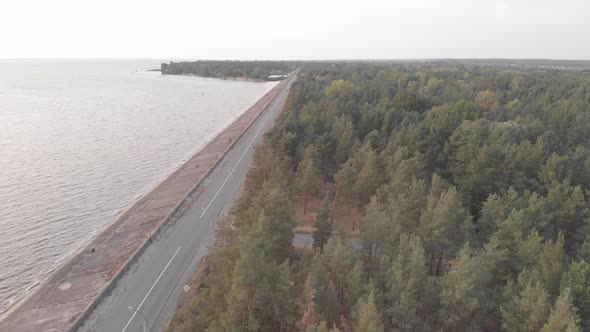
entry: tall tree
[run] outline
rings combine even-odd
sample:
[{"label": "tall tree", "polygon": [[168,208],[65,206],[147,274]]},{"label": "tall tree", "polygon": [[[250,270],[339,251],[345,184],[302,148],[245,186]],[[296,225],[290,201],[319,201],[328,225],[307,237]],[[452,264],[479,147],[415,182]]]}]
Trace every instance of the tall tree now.
[{"label": "tall tree", "polygon": [[564,251],[564,236],[561,232],[556,242],[552,244],[549,240],[544,244],[542,253],[539,257],[540,270],[548,292],[554,298],[559,292],[560,283],[562,278],[562,275],[565,271],[566,258]]},{"label": "tall tree", "polygon": [[250,237],[243,246],[240,257],[237,261],[233,274],[233,279],[231,289],[227,295],[228,306],[221,323],[226,330],[236,330],[253,331],[275,329],[280,329],[282,323],[274,315],[272,294],[277,292],[276,282],[279,278],[279,269],[272,259],[269,246],[259,237]]},{"label": "tall tree", "polygon": [[421,212],[426,203],[427,195],[427,188],[425,182],[422,180],[418,180],[414,177],[408,187],[400,194],[393,193],[389,195],[387,205],[389,215],[391,219],[391,227],[396,227],[401,232],[407,234],[416,234],[420,222]]},{"label": "tall tree", "polygon": [[316,193],[319,189],[321,185],[321,179],[319,171],[316,164],[316,155],[314,147],[311,144],[306,150],[303,158],[298,167],[298,181],[300,189],[303,193],[304,197],[304,215],[307,211],[307,204],[310,197]]},{"label": "tall tree", "polygon": [[573,256],[579,250],[585,239],[588,225],[590,225],[590,210],[589,205],[582,188],[578,186],[573,187],[567,181],[560,183],[553,182],[550,186],[544,204],[545,212],[549,218],[548,226],[541,230],[542,234],[549,238],[555,238],[558,232],[563,232],[565,236],[565,248],[568,253]]},{"label": "tall tree", "polygon": [[278,272],[275,278],[273,288],[271,292],[272,302],[272,314],[274,318],[279,324],[279,331],[289,331],[294,327],[296,319],[296,302],[295,283],[292,269],[291,268],[289,260],[285,260],[278,268]]},{"label": "tall tree", "polygon": [[494,119],[498,119],[499,115],[498,112],[500,109],[500,104],[497,97],[494,92],[489,89],[484,91],[480,91],[477,95],[475,99],[476,102],[481,109],[485,110],[487,117]]},{"label": "tall tree", "polygon": [[317,210],[316,217],[316,224],[315,222],[316,229],[313,234],[313,243],[315,248],[320,248],[320,252],[330,237],[332,232],[331,211],[325,203],[321,209]]},{"label": "tall tree", "polygon": [[422,330],[426,328],[426,318],[430,316],[429,311],[433,310],[431,298],[435,297],[433,284],[429,282],[425,253],[420,239],[402,234],[399,239],[399,243],[396,254],[381,267],[387,267],[387,275],[385,285],[384,299],[386,304],[385,310],[392,325],[395,330],[406,331]]},{"label": "tall tree", "polygon": [[427,205],[422,212],[418,229],[418,233],[423,240],[425,248],[430,258],[431,271],[437,275],[441,273],[442,264],[443,260],[453,256],[458,250],[463,242],[467,240],[471,234],[472,224],[472,218],[463,206],[456,189],[453,187],[438,196],[434,195],[429,196]]},{"label": "tall tree", "polygon": [[300,320],[296,324],[300,331],[315,331],[318,324],[320,320],[320,316],[316,313],[315,295],[315,291],[311,290],[310,294],[307,297]]},{"label": "tall tree", "polygon": [[364,160],[361,165],[362,165],[359,172],[355,177],[354,187],[354,191],[359,200],[359,204],[363,205],[368,202],[370,198],[384,181],[383,173],[382,172],[378,155],[370,146],[367,142],[363,147]]},{"label": "tall tree", "polygon": [[554,307],[551,311],[548,321],[540,331],[543,332],[563,331],[568,332],[580,332],[582,331],[579,325],[579,319],[577,315],[577,310],[573,303],[569,288],[565,288],[557,299]]},{"label": "tall tree", "polygon": [[377,196],[373,196],[364,211],[360,226],[361,239],[367,259],[367,266],[371,277],[374,266],[374,257],[378,251],[382,248],[386,237],[389,235],[388,228],[389,219],[385,207]]},{"label": "tall tree", "polygon": [[569,289],[573,300],[573,304],[579,309],[579,313],[581,320],[580,324],[583,330],[590,330],[590,264],[586,261],[579,261],[581,262],[576,262],[570,265],[569,269],[563,276],[561,282],[561,290],[562,294],[566,289]]},{"label": "tall tree", "polygon": [[324,248],[323,252],[319,257],[329,274],[332,283],[336,291],[337,299],[336,303],[338,310],[338,315],[347,318],[350,313],[351,307],[358,300],[350,297],[354,294],[359,292],[351,292],[351,281],[355,281],[349,278],[350,273],[354,270],[358,263],[358,258],[346,240],[338,237],[331,237]]},{"label": "tall tree", "polygon": [[521,205],[522,198],[518,194],[513,188],[509,188],[507,192],[503,195],[493,194],[488,196],[482,207],[480,216],[475,225],[475,236],[477,243],[482,244],[484,243],[497,231],[499,223],[507,218],[510,213]]},{"label": "tall tree", "polygon": [[498,243],[490,242],[479,255],[474,255],[466,244],[452,262],[450,270],[442,279],[441,301],[442,307],[439,317],[441,322],[445,328],[456,331],[476,328],[484,320],[477,316],[478,312],[483,313],[495,309],[493,284],[496,266],[503,258],[504,254],[498,247]]},{"label": "tall tree", "polygon": [[520,268],[534,270],[541,278],[547,291],[552,299],[558,296],[561,279],[566,267],[565,263],[564,246],[564,237],[561,232],[558,239],[555,243],[549,240],[545,241],[535,230],[529,234],[526,240],[523,240],[518,249],[518,255]]},{"label": "tall tree", "polygon": [[293,231],[295,224],[293,218],[293,212],[291,208],[291,203],[287,193],[280,188],[275,186],[271,183],[266,183],[254,200],[250,214],[245,217],[249,218],[256,216],[256,221],[251,229],[254,232],[258,231],[260,235],[265,239],[270,246],[272,256],[278,264],[282,263],[285,259],[292,255]]},{"label": "tall tree", "polygon": [[542,283],[534,273],[527,273],[526,271],[519,276],[518,284],[509,283],[505,291],[507,302],[501,306],[502,328],[508,331],[524,331],[528,332],[539,331],[547,321],[550,313],[549,297]]},{"label": "tall tree", "polygon": [[307,302],[313,296],[316,307],[317,313],[321,313],[329,323],[335,323],[339,318],[339,312],[337,294],[336,288],[328,271],[317,255],[312,260],[309,267],[309,271],[305,281],[304,290],[304,295]]},{"label": "tall tree", "polygon": [[382,320],[375,303],[375,299],[374,290],[371,290],[366,300],[361,304],[359,308],[358,321],[355,331],[358,332],[377,332],[384,331]]}]

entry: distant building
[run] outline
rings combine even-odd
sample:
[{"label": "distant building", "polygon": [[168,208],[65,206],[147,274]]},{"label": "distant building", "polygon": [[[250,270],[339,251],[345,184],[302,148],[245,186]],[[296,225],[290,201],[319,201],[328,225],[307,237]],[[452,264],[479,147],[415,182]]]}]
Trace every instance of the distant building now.
[{"label": "distant building", "polygon": [[278,75],[269,75],[267,79],[267,80],[272,81],[277,81],[282,80],[288,77],[286,76],[288,75],[280,74]]}]

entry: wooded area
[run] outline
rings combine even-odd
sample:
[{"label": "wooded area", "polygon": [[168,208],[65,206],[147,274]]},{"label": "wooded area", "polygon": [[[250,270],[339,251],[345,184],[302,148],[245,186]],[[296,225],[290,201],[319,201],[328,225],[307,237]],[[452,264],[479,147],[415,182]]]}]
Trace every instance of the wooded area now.
[{"label": "wooded area", "polygon": [[228,61],[201,60],[192,62],[173,62],[161,64],[161,73],[167,75],[191,75],[205,77],[211,77],[225,79],[246,79],[264,81],[274,79],[268,76],[275,75],[285,75],[295,70],[299,64],[292,61]]},{"label": "wooded area", "polygon": [[[590,330],[590,77],[588,73],[443,64],[402,64],[304,63],[280,119],[257,151],[242,193],[230,216],[221,222],[208,257],[208,274],[196,298],[176,313],[170,325],[169,331],[576,331]],[[312,196],[327,185],[338,187],[336,194],[349,199],[361,209],[360,236],[364,248],[358,253],[350,245],[346,234],[331,226],[334,197],[327,197],[324,206],[317,213],[313,253],[293,248],[293,195]]]}]

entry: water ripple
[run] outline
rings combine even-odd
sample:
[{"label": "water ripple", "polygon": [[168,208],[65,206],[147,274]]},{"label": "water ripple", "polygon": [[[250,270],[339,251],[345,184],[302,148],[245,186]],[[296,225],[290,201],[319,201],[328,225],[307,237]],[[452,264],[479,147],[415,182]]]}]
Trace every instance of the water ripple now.
[{"label": "water ripple", "polygon": [[183,77],[162,77],[157,73],[136,71],[160,66],[158,62],[135,61],[23,60],[19,61],[0,61],[0,206],[0,312],[5,310],[28,292],[84,244],[113,221],[118,212],[157,184],[257,99],[272,87],[274,83],[237,82]]}]

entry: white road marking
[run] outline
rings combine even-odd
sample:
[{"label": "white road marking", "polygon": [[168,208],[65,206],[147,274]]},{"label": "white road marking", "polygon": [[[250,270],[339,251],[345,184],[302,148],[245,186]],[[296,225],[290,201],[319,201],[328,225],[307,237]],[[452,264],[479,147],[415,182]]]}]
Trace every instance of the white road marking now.
[{"label": "white road marking", "polygon": [[252,144],[257,138],[259,133],[265,125],[267,121],[270,117],[268,114],[260,127],[255,134],[254,137],[245,149],[243,153],[221,186],[203,212],[200,216],[200,218],[202,218],[209,208],[213,202],[217,197],[227,182],[229,178],[240,163],[241,161]]},{"label": "white road marking", "polygon": [[141,308],[143,304],[155,286],[169,266],[172,261],[178,253],[180,251],[181,247],[179,247],[166,265],[156,280],[153,284],[150,289],[141,302],[134,312],[133,314],[123,329],[122,332],[124,332],[127,328],[136,315],[137,313]]}]

